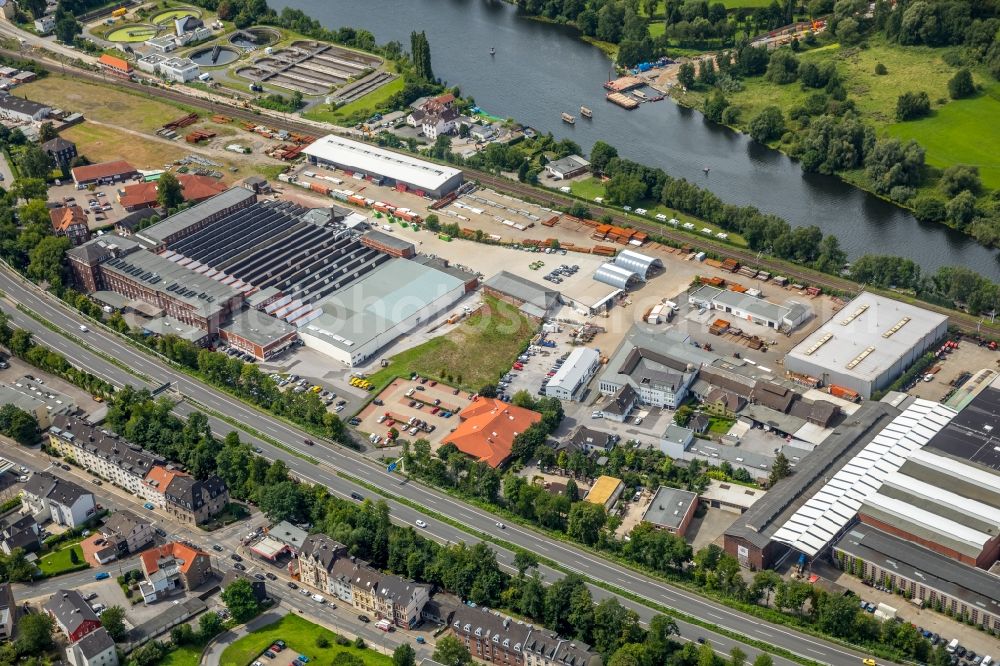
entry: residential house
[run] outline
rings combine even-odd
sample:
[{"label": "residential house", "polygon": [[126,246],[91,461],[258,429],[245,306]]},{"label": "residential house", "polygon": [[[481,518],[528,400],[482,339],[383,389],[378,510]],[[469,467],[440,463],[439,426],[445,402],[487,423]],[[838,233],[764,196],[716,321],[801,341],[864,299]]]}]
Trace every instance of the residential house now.
[{"label": "residential house", "polygon": [[54,30],[56,21],[54,15],[48,14],[34,20],[34,27],[36,32],[40,35],[46,35],[50,33]]},{"label": "residential house", "polygon": [[166,508],[166,498],[165,491],[173,479],[180,476],[188,476],[184,472],[176,469],[171,465],[158,464],[153,466],[145,476],[140,490],[137,494],[142,498],[151,502],[158,508]]},{"label": "residential house", "polygon": [[18,613],[18,608],[13,595],[12,587],[10,583],[5,582],[0,584],[0,640],[9,640],[13,637]]},{"label": "residential house", "polygon": [[626,383],[617,388],[614,392],[601,406],[600,412],[603,417],[610,420],[621,423],[625,421],[639,401],[639,397],[632,385]]},{"label": "residential house", "polygon": [[102,627],[84,636],[78,641],[66,648],[67,660],[73,666],[118,666],[119,662],[115,644],[110,635],[105,628]]},{"label": "residential house", "polygon": [[549,630],[506,617],[497,612],[483,608],[473,608],[458,604],[448,615],[448,627],[451,634],[463,643],[476,660],[501,666],[601,666],[603,659],[582,641],[562,638]]},{"label": "residential house", "polygon": [[38,553],[41,549],[40,527],[33,516],[16,514],[7,518],[0,527],[0,551],[9,556],[14,550],[19,548],[28,553]]},{"label": "residential house", "polygon": [[41,144],[40,148],[51,158],[56,165],[61,167],[68,166],[73,159],[78,156],[77,147],[73,142],[58,136]]},{"label": "residential house", "polygon": [[443,135],[452,134],[456,129],[460,114],[451,108],[445,108],[438,112],[426,112],[421,122],[421,131],[428,140],[435,140],[438,136]]},{"label": "residential house", "polygon": [[120,510],[111,514],[105,521],[101,528],[101,532],[109,547],[114,548],[119,558],[140,551],[152,544],[154,537],[154,530],[152,522],[127,510]]},{"label": "residential house", "polygon": [[55,235],[68,237],[72,246],[81,245],[90,239],[90,232],[88,226],[88,218],[83,208],[78,205],[56,207],[49,211],[51,224]]},{"label": "residential house", "polygon": [[703,434],[707,431],[711,424],[709,417],[703,414],[699,413],[693,415],[686,426],[696,434]]},{"label": "residential house", "polygon": [[712,388],[706,396],[702,405],[702,409],[706,412],[712,415],[725,418],[735,418],[736,414],[746,406],[747,402],[745,398],[737,393],[721,388]]},{"label": "residential house", "polygon": [[462,452],[488,464],[495,469],[510,460],[514,438],[533,424],[541,421],[541,413],[515,406],[494,398],[481,398],[468,404],[459,414],[460,422],[457,428],[443,439],[444,444],[452,443]]},{"label": "residential house", "polygon": [[385,574],[373,568],[367,563],[349,555],[345,546],[322,534],[313,534],[304,541],[298,558],[299,578],[302,583],[337,598],[374,617],[388,619],[401,628],[410,628],[419,623],[422,610],[429,598],[430,587],[389,574]]},{"label": "residential house", "polygon": [[608,454],[620,439],[620,436],[613,434],[600,431],[594,430],[585,426],[578,426],[566,441],[568,450],[580,450],[588,454],[596,452],[600,455]]},{"label": "residential house", "polygon": [[24,485],[23,500],[24,508],[39,522],[50,520],[57,524],[72,528],[81,526],[93,517],[96,511],[96,505],[93,494],[74,483],[58,478],[47,472],[35,472]]},{"label": "residential house", "polygon": [[166,512],[178,521],[198,525],[209,521],[229,504],[229,494],[225,483],[220,477],[213,475],[203,480],[197,480],[190,476],[175,475],[164,491]]},{"label": "residential house", "polygon": [[659,446],[660,451],[671,458],[678,459],[684,458],[684,454],[692,443],[694,436],[694,431],[687,427],[683,427],[671,422],[667,426],[663,434],[660,439]]},{"label": "residential house", "polygon": [[96,614],[80,593],[75,590],[58,590],[42,607],[53,618],[55,626],[67,636],[70,642],[77,642],[88,634],[101,628],[100,620]]},{"label": "residential house", "polygon": [[153,468],[164,463],[163,458],[123,439],[117,434],[94,425],[80,418],[60,415],[52,417],[52,426],[49,430],[49,445],[65,457],[71,457],[82,467],[134,495],[142,497],[146,477]]},{"label": "residential house", "polygon": [[798,397],[796,393],[790,389],[775,383],[762,381],[757,383],[750,397],[750,401],[755,404],[759,404],[784,414],[787,414],[794,400]]},{"label": "residential house", "polygon": [[140,583],[140,590],[144,602],[148,604],[165,597],[175,590],[181,589],[194,590],[204,583],[213,575],[210,556],[206,553],[179,542],[172,542],[140,553],[140,560],[145,580]]}]

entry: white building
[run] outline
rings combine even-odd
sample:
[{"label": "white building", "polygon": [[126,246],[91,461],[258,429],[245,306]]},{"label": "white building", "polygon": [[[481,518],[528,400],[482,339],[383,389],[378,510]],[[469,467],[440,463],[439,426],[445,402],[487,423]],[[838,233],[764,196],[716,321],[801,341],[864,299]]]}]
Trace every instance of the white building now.
[{"label": "white building", "polygon": [[[807,305],[792,300],[782,305],[746,294],[705,285],[688,294],[689,304],[716,310],[731,315],[734,320],[753,323],[776,330],[793,330],[802,324],[811,316],[812,312]],[[735,325],[736,321],[730,322]]]},{"label": "white building", "polygon": [[351,366],[359,364],[374,356],[377,351],[405,333],[426,322],[461,298],[465,292],[465,283],[459,278],[410,260],[395,258],[370,271],[366,276],[324,301],[318,308],[323,314],[301,325],[299,334],[305,345]]},{"label": "white building", "polygon": [[164,36],[155,37],[146,41],[145,44],[156,52],[163,54],[168,53],[176,49],[178,45],[173,35],[162,35]]},{"label": "white building", "polygon": [[564,400],[574,400],[580,398],[581,390],[594,376],[600,366],[600,355],[598,351],[584,347],[578,347],[573,350],[559,369],[546,386],[546,395]]},{"label": "white building", "polygon": [[67,661],[74,666],[118,666],[119,662],[114,642],[105,628],[102,627],[86,635],[66,649]]},{"label": "white building", "polygon": [[428,140],[435,140],[439,135],[450,134],[456,130],[456,125],[460,117],[458,113],[452,109],[447,108],[439,113],[429,113],[424,116],[421,122],[421,128],[423,133]]},{"label": "white building", "polygon": [[54,523],[72,528],[81,526],[93,517],[96,511],[96,506],[93,494],[74,483],[57,478],[46,472],[35,472],[25,484],[22,497],[24,506],[40,524],[50,520]]},{"label": "white building", "polygon": [[867,399],[874,392],[888,386],[926,351],[947,333],[948,320],[946,316],[905,303],[869,293],[862,293],[791,350],[785,358],[786,370],[817,378],[827,385],[833,384],[852,389]]},{"label": "white building", "polygon": [[166,56],[161,53],[150,53],[137,61],[136,66],[142,71],[160,76],[166,80],[183,83],[196,79],[200,74],[200,67],[189,58],[171,57]]},{"label": "white building", "polygon": [[0,93],[0,118],[24,122],[32,122],[41,120],[48,117],[52,111],[51,107],[32,100],[6,93]]},{"label": "white building", "polygon": [[390,186],[403,187],[418,194],[438,198],[457,189],[464,179],[461,170],[429,162],[407,155],[334,135],[329,135],[319,139],[305,148],[302,153],[307,156],[310,164],[335,168],[368,178],[378,183]]},{"label": "white building", "polygon": [[45,15],[40,18],[35,20],[34,23],[35,30],[41,35],[46,35],[50,33],[54,30],[56,21],[54,15],[48,14],[50,15]]},{"label": "white building", "polygon": [[[684,401],[700,367],[713,362],[716,356],[690,345],[687,336],[671,331],[656,335],[635,326],[625,338],[611,357],[599,379],[599,391],[606,396],[615,396],[627,385],[637,397],[637,403],[656,407],[675,409]],[[617,411],[626,413],[621,417],[627,416],[627,408]],[[609,411],[604,408],[606,418]]]},{"label": "white building", "polygon": [[49,445],[64,456],[71,457],[82,467],[134,495],[143,494],[145,477],[154,466],[165,463],[164,459],[125,440],[115,433],[97,427],[79,418],[60,415],[54,417],[49,432]]}]

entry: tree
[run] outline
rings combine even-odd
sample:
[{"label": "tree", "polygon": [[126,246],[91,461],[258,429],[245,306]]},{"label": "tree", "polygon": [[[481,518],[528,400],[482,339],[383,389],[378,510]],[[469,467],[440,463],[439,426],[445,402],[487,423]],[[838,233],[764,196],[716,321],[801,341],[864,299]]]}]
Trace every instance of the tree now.
[{"label": "tree", "polygon": [[21,655],[39,656],[54,646],[52,636],[53,630],[53,622],[50,616],[44,612],[27,614],[18,624],[18,637],[16,643],[17,652]]},{"label": "tree", "polygon": [[416,662],[416,655],[414,649],[407,643],[401,643],[394,651],[392,656],[393,666],[415,666]]},{"label": "tree", "polygon": [[644,650],[648,664],[666,664],[676,645],[671,637],[678,634],[678,627],[673,619],[664,615],[655,615],[650,622],[644,644]]},{"label": "tree", "polygon": [[716,123],[721,123],[723,114],[729,104],[722,91],[717,89],[713,93],[705,102],[704,111],[705,117]]},{"label": "tree", "polygon": [[779,451],[774,460],[769,478],[769,485],[773,486],[778,481],[785,478],[791,474],[791,468],[789,460],[783,453]]},{"label": "tree", "polygon": [[680,84],[688,89],[692,89],[694,86],[696,78],[696,71],[694,66],[691,62],[687,62],[680,65],[677,77]]},{"label": "tree", "polygon": [[206,642],[221,632],[224,628],[222,619],[217,612],[205,612],[199,619],[199,637],[202,642]]},{"label": "tree", "polygon": [[576,502],[570,509],[567,526],[567,532],[569,536],[587,545],[593,545],[597,542],[600,532],[604,525],[607,517],[604,506],[588,502]]},{"label": "tree", "polygon": [[72,44],[77,36],[82,33],[82,27],[72,14],[65,13],[61,19],[57,20],[54,30],[57,39],[65,44]]},{"label": "tree", "polygon": [[62,259],[65,253],[70,247],[70,241],[67,237],[47,236],[40,240],[36,246],[29,253],[29,263],[27,267],[27,274],[33,279],[47,282],[51,285],[58,287],[62,285],[62,276],[63,268]]},{"label": "tree", "polygon": [[13,439],[22,446],[33,446],[39,443],[39,427],[35,416],[11,403],[0,406],[0,432]]},{"label": "tree", "polygon": [[915,199],[913,203],[914,211],[914,216],[919,220],[925,222],[941,222],[945,220],[946,214],[945,202],[938,197],[930,195],[923,195]]},{"label": "tree", "polygon": [[594,608],[594,616],[593,643],[597,651],[605,655],[611,655],[627,644],[639,642],[644,636],[639,624],[637,612],[624,608],[616,598],[612,597],[602,601]]},{"label": "tree", "polygon": [[971,222],[977,213],[976,200],[975,196],[967,190],[961,192],[945,204],[946,220],[956,228],[963,229]]},{"label": "tree", "polygon": [[437,641],[432,657],[433,660],[445,666],[466,666],[472,663],[472,657],[465,645],[458,638],[448,633]]},{"label": "tree", "polygon": [[19,5],[31,14],[32,18],[36,20],[41,19],[44,14],[47,7],[47,2],[44,0],[23,0]]},{"label": "tree", "polygon": [[949,96],[953,99],[959,99],[971,96],[976,90],[972,75],[969,69],[963,67],[957,71],[953,77],[948,82],[948,88]]},{"label": "tree", "polygon": [[769,62],[765,76],[767,80],[780,85],[791,83],[798,77],[799,63],[798,59],[791,50],[785,49],[778,49],[772,53]]},{"label": "tree", "polygon": [[260,605],[255,596],[249,580],[241,578],[230,583],[222,593],[221,598],[237,623],[243,623],[256,616],[260,610]]},{"label": "tree", "polygon": [[856,618],[859,612],[858,604],[855,597],[849,597],[841,595],[827,595],[823,596],[819,604],[818,615],[819,626],[826,632],[834,636],[847,638],[852,635],[856,624]]},{"label": "tree", "polygon": [[39,128],[39,143],[44,143],[59,136],[57,131],[56,131],[52,122],[47,121],[41,124]]},{"label": "tree", "polygon": [[129,633],[125,625],[125,611],[120,605],[113,605],[105,610],[100,617],[101,624],[115,642],[123,642]]},{"label": "tree", "polygon": [[730,659],[729,666],[745,666],[747,657],[746,653],[741,650],[737,645],[730,652]]},{"label": "tree", "polygon": [[770,654],[765,652],[761,652],[755,659],[752,666],[773,666],[773,659]]},{"label": "tree", "polygon": [[70,549],[70,558],[71,564],[79,564],[79,556],[77,553],[76,548],[72,547]]},{"label": "tree", "polygon": [[785,132],[785,128],[784,119],[781,110],[776,106],[768,106],[763,109],[749,121],[748,129],[750,134],[753,139],[761,143],[765,143],[778,138]]},{"label": "tree", "polygon": [[162,207],[168,210],[177,208],[184,202],[184,198],[182,188],[176,176],[170,172],[164,172],[160,177],[156,184],[157,194],[157,201]]},{"label": "tree", "polygon": [[595,142],[590,154],[590,159],[592,170],[596,173],[602,173],[610,160],[614,158],[618,157],[617,149],[610,145],[600,140]]},{"label": "tree", "polygon": [[975,194],[979,192],[981,188],[981,181],[978,167],[974,166],[957,165],[946,168],[939,183],[939,187],[948,197],[953,197],[964,190],[967,190]]},{"label": "tree", "polygon": [[537,567],[539,563],[536,555],[528,550],[518,549],[515,553],[513,561],[514,565],[518,572],[518,576],[523,576],[528,569]]},{"label": "tree", "polygon": [[423,31],[419,32],[413,31],[410,38],[411,42],[411,57],[413,61],[415,73],[418,78],[431,82],[435,80],[432,68],[430,48],[426,35]]},{"label": "tree", "polygon": [[53,164],[50,156],[46,153],[36,144],[32,144],[26,148],[16,160],[18,167],[23,175],[28,178],[32,178],[47,179],[52,169]]},{"label": "tree", "polygon": [[899,121],[907,121],[923,117],[929,114],[930,110],[930,102],[928,94],[924,91],[918,92],[908,92],[898,97],[896,108],[896,119]]},{"label": "tree", "polygon": [[640,200],[646,193],[647,188],[645,184],[639,177],[622,172],[615,174],[606,184],[605,189],[607,196],[619,204],[632,206]]}]

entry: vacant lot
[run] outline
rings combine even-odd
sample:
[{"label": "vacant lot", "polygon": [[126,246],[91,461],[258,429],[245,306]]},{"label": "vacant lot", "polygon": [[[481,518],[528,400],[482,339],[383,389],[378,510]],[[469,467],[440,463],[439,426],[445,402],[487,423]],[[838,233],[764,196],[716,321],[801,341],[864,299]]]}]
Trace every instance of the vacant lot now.
[{"label": "vacant lot", "polygon": [[535,332],[536,325],[512,306],[489,296],[484,296],[484,306],[446,337],[439,337],[392,357],[389,366],[368,377],[379,389],[397,376],[407,377],[413,372],[469,390],[476,390],[484,385],[494,383],[513,362]]},{"label": "vacant lot", "polygon": [[126,159],[137,167],[143,169],[160,168],[190,153],[189,146],[184,143],[175,144],[124,133],[110,126],[86,122],[63,131],[62,136],[76,143],[79,153],[85,155],[93,162]]},{"label": "vacant lot", "polygon": [[115,124],[135,130],[152,131],[171,121],[193,111],[148,97],[117,90],[112,86],[96,84],[58,75],[51,75],[47,77],[19,87],[18,96],[26,96],[30,99],[47,103],[65,110],[82,112],[89,119]]},{"label": "vacant lot", "polygon": [[926,149],[926,159],[929,164],[943,168],[956,164],[978,165],[983,184],[990,189],[1000,188],[1000,155],[997,151],[1000,141],[1000,85],[995,84],[975,98],[952,101],[924,119],[891,125],[887,129],[888,133],[902,139],[914,139]]},{"label": "vacant lot", "polygon": [[[303,654],[309,657],[311,663],[330,664],[339,653],[345,652],[360,658],[366,666],[391,666],[392,659],[368,649],[359,649],[352,646],[340,646],[336,644],[337,634],[318,625],[309,622],[296,615],[287,615],[279,621],[253,632],[247,636],[236,641],[223,652],[220,662],[222,666],[248,666],[268,647],[276,640],[284,640],[287,644],[287,649],[290,654]],[[288,660],[280,656],[274,660],[263,660],[267,666]],[[325,638],[329,646],[325,648],[316,647],[317,639]]]}]

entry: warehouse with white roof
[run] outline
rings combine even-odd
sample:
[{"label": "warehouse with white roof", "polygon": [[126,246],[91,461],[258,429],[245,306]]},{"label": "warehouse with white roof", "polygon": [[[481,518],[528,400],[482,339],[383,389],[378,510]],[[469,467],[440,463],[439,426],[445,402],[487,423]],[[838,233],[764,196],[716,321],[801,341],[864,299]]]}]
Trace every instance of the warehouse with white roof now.
[{"label": "warehouse with white roof", "polygon": [[581,397],[583,388],[593,378],[600,366],[600,355],[597,350],[584,347],[577,347],[569,355],[545,387],[546,395],[564,400],[573,400]]},{"label": "warehouse with white roof", "polygon": [[311,164],[339,169],[381,184],[411,191],[420,196],[439,198],[457,189],[463,181],[462,171],[454,168],[437,164],[361,142],[334,135],[328,135],[313,142],[302,151]]},{"label": "warehouse with white roof", "polygon": [[790,351],[785,358],[785,368],[789,371],[817,378],[827,385],[832,384],[852,389],[868,399],[875,392],[888,386],[918,358],[946,334],[948,321],[946,316],[902,302],[863,292]]}]

